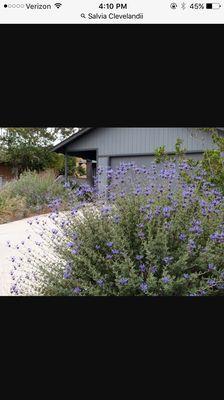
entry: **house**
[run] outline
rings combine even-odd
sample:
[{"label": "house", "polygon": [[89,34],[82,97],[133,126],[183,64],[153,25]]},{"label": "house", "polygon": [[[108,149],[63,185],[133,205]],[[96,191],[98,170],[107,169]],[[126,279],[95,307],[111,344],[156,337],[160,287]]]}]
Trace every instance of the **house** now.
[{"label": "house", "polygon": [[[201,158],[203,153],[207,149],[211,149],[215,148],[210,132],[206,132],[196,128],[163,128],[141,127],[97,127],[93,128],[83,128],[79,131],[55,146],[52,151],[66,155],[80,157],[87,160],[87,177],[90,184],[93,184],[93,178],[97,172],[97,167],[109,167],[116,168],[122,162],[127,162],[132,161],[141,166],[149,164],[155,158],[155,150],[159,147],[164,145],[168,154],[174,154],[175,148],[175,144],[178,138],[182,140],[188,157],[196,160]],[[101,177],[99,184],[99,190],[103,189],[107,183],[107,177],[105,172]],[[65,175],[67,179],[67,164],[65,161]],[[223,133],[223,128],[219,128],[221,136]]]}]

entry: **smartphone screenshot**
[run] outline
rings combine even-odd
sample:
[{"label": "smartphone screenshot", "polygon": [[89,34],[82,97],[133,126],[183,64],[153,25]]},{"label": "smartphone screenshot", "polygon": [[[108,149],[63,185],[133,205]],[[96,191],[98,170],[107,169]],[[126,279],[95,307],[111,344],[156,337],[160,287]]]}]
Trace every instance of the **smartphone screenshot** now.
[{"label": "smartphone screenshot", "polygon": [[2,101],[0,118],[0,297],[5,298],[20,298],[59,297],[78,301],[82,298],[110,300],[118,297],[122,300],[145,299],[160,301],[167,298],[186,300],[193,297],[222,297],[224,293],[224,126],[222,95],[223,76],[221,54],[223,38],[224,4],[222,0],[218,2],[125,0],[126,1],[76,0],[15,2],[2,0],[0,6],[1,63]]}]

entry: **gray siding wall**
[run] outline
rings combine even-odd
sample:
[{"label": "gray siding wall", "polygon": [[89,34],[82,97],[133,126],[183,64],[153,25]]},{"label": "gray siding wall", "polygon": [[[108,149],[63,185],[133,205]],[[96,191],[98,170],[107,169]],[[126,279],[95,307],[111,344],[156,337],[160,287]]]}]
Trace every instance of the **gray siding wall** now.
[{"label": "gray siding wall", "polygon": [[94,149],[98,149],[98,156],[104,156],[140,154],[154,153],[156,148],[165,145],[167,151],[170,152],[174,151],[174,148],[177,138],[182,139],[184,146],[188,152],[201,152],[209,148],[215,148],[210,135],[193,128],[128,128],[121,127],[121,128],[105,127],[107,128],[97,128],[89,133],[83,135],[68,146],[67,151],[85,150]]},{"label": "gray siding wall", "polygon": [[107,184],[108,184],[107,177],[107,168],[109,165],[109,157],[104,157],[100,156],[99,158],[98,156],[98,162],[97,167],[99,168],[103,168],[102,174],[99,177],[98,183],[98,187],[99,191],[103,192],[104,191]]}]

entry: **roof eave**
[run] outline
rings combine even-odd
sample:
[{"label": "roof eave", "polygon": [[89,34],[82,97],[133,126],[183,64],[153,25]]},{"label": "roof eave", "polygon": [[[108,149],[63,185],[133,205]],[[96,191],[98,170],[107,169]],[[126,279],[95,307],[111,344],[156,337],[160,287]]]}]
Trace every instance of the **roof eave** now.
[{"label": "roof eave", "polygon": [[83,128],[85,129],[81,129],[79,132],[75,133],[69,137],[53,147],[51,151],[54,152],[61,153],[65,153],[65,150],[68,145],[79,137],[93,129],[95,128]]}]

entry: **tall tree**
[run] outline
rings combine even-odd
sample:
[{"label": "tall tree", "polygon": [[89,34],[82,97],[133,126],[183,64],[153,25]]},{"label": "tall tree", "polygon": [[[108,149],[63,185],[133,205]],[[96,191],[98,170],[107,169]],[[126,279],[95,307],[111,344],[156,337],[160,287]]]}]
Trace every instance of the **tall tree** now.
[{"label": "tall tree", "polygon": [[19,175],[25,170],[33,170],[40,171],[50,167],[54,167],[58,162],[58,155],[50,151],[53,145],[58,138],[63,139],[73,133],[78,128],[63,128],[3,128],[1,133],[0,140],[1,150],[4,152],[7,162],[17,169]]}]

